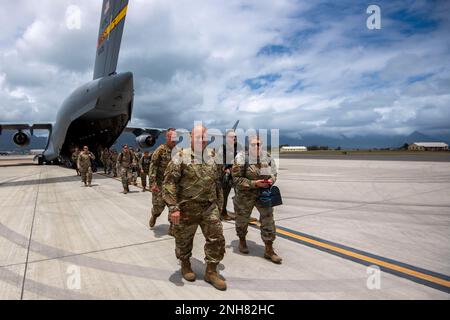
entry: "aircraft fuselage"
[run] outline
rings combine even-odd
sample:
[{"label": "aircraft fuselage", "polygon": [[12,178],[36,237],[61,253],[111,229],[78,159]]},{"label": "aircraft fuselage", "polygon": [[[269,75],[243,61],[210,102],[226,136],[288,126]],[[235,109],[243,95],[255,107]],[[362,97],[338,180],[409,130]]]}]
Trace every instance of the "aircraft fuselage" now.
[{"label": "aircraft fuselage", "polygon": [[60,157],[68,159],[74,147],[80,147],[87,145],[92,151],[96,152],[100,146],[105,147],[110,147],[124,130],[131,117],[132,112],[134,91],[132,72],[115,74],[88,82],[75,90],[63,103],[57,114],[56,121],[50,134],[47,146],[43,154],[45,161],[53,161]]}]

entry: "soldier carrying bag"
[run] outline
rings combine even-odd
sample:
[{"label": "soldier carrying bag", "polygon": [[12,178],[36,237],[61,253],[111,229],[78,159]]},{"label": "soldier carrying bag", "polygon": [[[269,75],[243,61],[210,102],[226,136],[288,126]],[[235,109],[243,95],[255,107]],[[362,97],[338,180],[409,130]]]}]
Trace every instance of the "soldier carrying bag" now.
[{"label": "soldier carrying bag", "polygon": [[269,188],[264,188],[260,189],[259,201],[259,205],[263,207],[273,207],[278,206],[283,204],[281,194],[279,188],[276,186],[272,186]]},{"label": "soldier carrying bag", "polygon": [[[260,190],[259,201],[258,201],[260,206],[265,207],[273,207],[278,206],[283,204],[282,199],[281,193],[278,187],[273,185],[269,188],[261,188]],[[247,170],[249,165],[247,161],[246,161],[244,165],[244,177],[246,177]]]}]

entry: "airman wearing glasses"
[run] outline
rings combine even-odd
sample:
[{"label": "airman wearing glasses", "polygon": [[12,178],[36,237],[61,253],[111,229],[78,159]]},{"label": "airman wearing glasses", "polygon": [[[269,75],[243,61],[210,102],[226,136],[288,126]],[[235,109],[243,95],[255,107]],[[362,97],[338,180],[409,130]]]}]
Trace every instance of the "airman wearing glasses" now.
[{"label": "airman wearing glasses", "polygon": [[82,181],[86,187],[91,187],[92,179],[92,161],[96,159],[95,158],[94,154],[90,152],[88,146],[84,146],[82,152],[79,154],[77,162],[77,167],[81,175],[82,179]]},{"label": "airman wearing glasses", "polygon": [[275,252],[273,248],[273,242],[275,239],[275,225],[273,215],[273,208],[264,206],[260,201],[261,191],[268,188],[275,183],[277,175],[276,164],[267,152],[263,151],[261,147],[262,143],[259,137],[255,136],[249,138],[249,148],[248,152],[239,152],[235,159],[232,169],[232,174],[236,193],[233,199],[236,216],[236,231],[239,238],[239,251],[245,254],[249,253],[246,241],[246,237],[251,214],[254,207],[260,212],[261,233],[261,237],[265,245],[265,250],[264,257],[273,262],[279,264],[282,260]]}]

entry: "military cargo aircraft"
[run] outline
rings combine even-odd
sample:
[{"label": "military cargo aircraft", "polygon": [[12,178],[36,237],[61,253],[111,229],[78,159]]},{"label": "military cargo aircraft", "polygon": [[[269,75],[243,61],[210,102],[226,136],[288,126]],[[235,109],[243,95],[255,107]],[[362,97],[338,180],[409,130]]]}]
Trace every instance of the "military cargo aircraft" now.
[{"label": "military cargo aircraft", "polygon": [[59,163],[69,158],[74,146],[88,145],[91,150],[98,150],[98,147],[110,147],[124,131],[133,133],[136,137],[137,144],[142,148],[152,147],[158,137],[165,130],[156,128],[135,128],[127,127],[132,115],[134,93],[133,76],[131,72],[116,73],[120,48],[128,5],[128,0],[104,0],[102,10],[97,46],[93,80],[76,89],[65,99],[57,113],[55,122],[30,124],[26,123],[0,124],[0,135],[3,130],[17,130],[13,137],[13,141],[16,145],[24,147],[28,145],[34,130],[48,130],[49,134],[47,144],[44,151],[37,157],[39,164]]}]

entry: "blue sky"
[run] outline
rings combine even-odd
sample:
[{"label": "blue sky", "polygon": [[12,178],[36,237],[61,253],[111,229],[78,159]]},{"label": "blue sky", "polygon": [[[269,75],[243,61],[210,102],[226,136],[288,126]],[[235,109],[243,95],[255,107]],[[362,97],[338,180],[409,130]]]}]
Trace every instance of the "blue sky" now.
[{"label": "blue sky", "polygon": [[[279,128],[283,134],[295,136],[309,133],[331,135],[408,134],[416,130],[432,134],[450,133],[450,1],[293,1],[289,0],[267,1],[176,1],[130,0],[118,71],[132,71],[135,75],[136,97],[133,125],[191,127],[195,120],[202,120],[209,126],[223,128],[230,126],[239,118],[244,127]],[[0,33],[0,121],[53,121],[59,104],[75,87],[91,79],[101,1],[82,0],[62,1],[43,0],[39,2],[19,0],[5,3],[0,10],[0,17],[4,27]],[[366,28],[367,6],[375,4],[381,8],[381,30],[370,30]],[[81,27],[75,30],[67,28],[65,15],[69,5],[76,5],[81,14]]]}]

